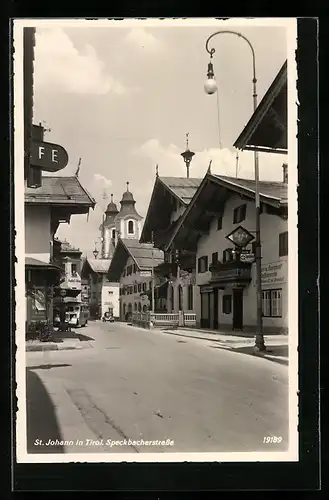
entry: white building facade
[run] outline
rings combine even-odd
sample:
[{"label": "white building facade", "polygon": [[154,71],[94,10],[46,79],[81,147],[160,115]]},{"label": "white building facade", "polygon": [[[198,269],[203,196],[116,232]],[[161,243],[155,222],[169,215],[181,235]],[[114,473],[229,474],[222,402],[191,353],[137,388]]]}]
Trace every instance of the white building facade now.
[{"label": "white building facade", "polygon": [[[175,248],[178,255],[177,261],[179,264],[185,251],[195,254],[195,266],[196,285],[193,305],[195,310],[199,327],[225,331],[236,330],[255,332],[257,323],[256,266],[254,261],[255,219],[254,181],[245,179],[238,179],[215,175],[208,172],[172,234],[170,245]],[[265,333],[288,333],[288,228],[287,177],[284,182],[260,182],[261,208],[260,223],[262,250],[262,292],[263,326]],[[240,255],[239,248],[227,237],[238,228],[249,233],[250,241],[243,251],[244,255]]]}]

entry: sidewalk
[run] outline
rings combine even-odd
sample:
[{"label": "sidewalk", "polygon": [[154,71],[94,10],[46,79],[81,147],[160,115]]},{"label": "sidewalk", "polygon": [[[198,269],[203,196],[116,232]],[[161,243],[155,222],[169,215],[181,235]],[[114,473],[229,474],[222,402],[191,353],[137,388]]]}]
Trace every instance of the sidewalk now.
[{"label": "sidewalk", "polygon": [[25,344],[26,344],[26,351],[42,351],[65,350],[82,349],[89,348],[93,347],[94,339],[86,335],[72,331],[66,332],[54,332],[53,336],[53,340],[49,342],[42,342],[39,340],[27,340]]},{"label": "sidewalk", "polygon": [[264,335],[265,344],[268,350],[264,353],[259,352],[255,347],[255,334],[249,333],[243,334],[242,332],[237,334],[234,332],[225,332],[197,329],[179,328],[181,329],[169,330],[171,329],[162,330],[162,332],[181,337],[193,338],[211,341],[216,343],[216,347],[231,350],[235,352],[259,356],[279,363],[288,365],[288,335],[275,334],[271,335]]}]

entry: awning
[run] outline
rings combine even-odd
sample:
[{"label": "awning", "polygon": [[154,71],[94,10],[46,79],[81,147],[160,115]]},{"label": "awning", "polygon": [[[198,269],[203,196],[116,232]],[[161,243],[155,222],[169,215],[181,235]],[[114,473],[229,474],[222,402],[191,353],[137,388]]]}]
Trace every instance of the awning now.
[{"label": "awning", "polygon": [[[81,292],[81,290],[58,287],[57,286],[54,290],[54,296],[57,297],[62,297],[69,298],[67,297],[73,298],[77,297]],[[62,295],[62,292],[65,291],[65,295]]]},{"label": "awning", "polygon": [[59,273],[63,272],[62,271],[61,268],[55,265],[41,261],[37,259],[26,257],[25,260],[25,268],[29,270],[52,271]]}]

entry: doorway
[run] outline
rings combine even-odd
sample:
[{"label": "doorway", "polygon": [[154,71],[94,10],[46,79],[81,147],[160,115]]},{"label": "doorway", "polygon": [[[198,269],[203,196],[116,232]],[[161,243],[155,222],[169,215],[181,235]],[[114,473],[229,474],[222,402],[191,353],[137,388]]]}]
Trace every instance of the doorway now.
[{"label": "doorway", "polygon": [[242,330],[243,328],[243,290],[242,288],[240,289],[233,289],[233,329],[236,330]]},{"label": "doorway", "polygon": [[201,294],[201,319],[200,324],[201,328],[210,328],[210,293],[204,292],[202,293]]},{"label": "doorway", "polygon": [[215,288],[213,293],[214,301],[214,310],[213,327],[214,329],[218,329],[218,290],[219,289]]}]

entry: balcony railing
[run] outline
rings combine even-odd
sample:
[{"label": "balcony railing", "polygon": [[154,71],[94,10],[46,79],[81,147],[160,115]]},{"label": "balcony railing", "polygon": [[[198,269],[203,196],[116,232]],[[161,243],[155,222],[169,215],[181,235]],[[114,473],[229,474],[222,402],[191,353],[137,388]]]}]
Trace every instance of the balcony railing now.
[{"label": "balcony railing", "polygon": [[233,260],[225,263],[218,262],[209,266],[209,269],[211,273],[211,282],[222,283],[233,283],[246,284],[251,281],[251,263],[242,262],[237,260]]}]

